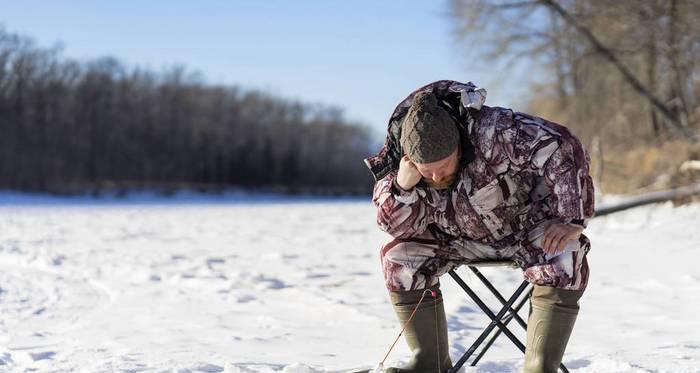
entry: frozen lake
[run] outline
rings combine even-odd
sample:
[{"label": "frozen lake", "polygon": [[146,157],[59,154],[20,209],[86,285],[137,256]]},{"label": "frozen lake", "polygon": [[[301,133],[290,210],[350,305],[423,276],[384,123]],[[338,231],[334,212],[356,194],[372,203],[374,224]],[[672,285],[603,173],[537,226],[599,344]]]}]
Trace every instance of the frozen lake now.
[{"label": "frozen lake", "polygon": [[[217,199],[170,202],[166,199],[129,203],[115,202],[95,204],[86,199],[56,199],[12,196],[0,200],[0,372],[262,372],[313,373],[374,366],[383,356],[399,330],[385,290],[378,257],[379,247],[389,238],[375,226],[375,211],[369,200],[291,202],[287,200],[217,203]],[[564,361],[573,372],[700,372],[700,336],[700,205],[672,208],[670,204],[658,204],[593,220],[587,232],[593,244],[589,257],[592,278]],[[451,355],[455,361],[488,321],[447,276],[442,278],[450,333]],[[484,358],[476,372],[520,372],[523,355],[503,337]],[[493,269],[488,271],[499,287],[516,287],[522,278],[519,270]],[[399,364],[409,356],[403,341],[388,361]],[[457,271],[475,285],[478,281],[463,268]]]}]

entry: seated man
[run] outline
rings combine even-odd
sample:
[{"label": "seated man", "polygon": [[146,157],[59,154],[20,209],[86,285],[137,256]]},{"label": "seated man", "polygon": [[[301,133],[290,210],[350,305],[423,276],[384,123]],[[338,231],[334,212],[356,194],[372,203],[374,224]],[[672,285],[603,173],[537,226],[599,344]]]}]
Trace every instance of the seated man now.
[{"label": "seated man", "polygon": [[523,269],[525,278],[534,285],[527,337],[525,372],[557,372],[579,309],[578,301],[587,285],[589,271],[586,258],[591,243],[582,232],[594,211],[594,192],[589,170],[589,159],[578,139],[562,126],[543,119],[503,108],[484,106],[486,92],[470,83],[439,81],[418,89],[397,106],[390,120],[386,142],[378,154],[364,160],[377,180],[372,199],[378,210],[378,226],[395,238],[382,247],[380,255],[386,284],[395,310],[402,325],[406,322],[426,289],[436,290],[438,301],[429,300],[419,306],[404,335],[414,357],[406,368],[390,368],[389,371],[418,373],[446,371],[451,365],[448,349],[446,320],[439,289],[439,276],[462,264],[484,260],[512,260]]}]

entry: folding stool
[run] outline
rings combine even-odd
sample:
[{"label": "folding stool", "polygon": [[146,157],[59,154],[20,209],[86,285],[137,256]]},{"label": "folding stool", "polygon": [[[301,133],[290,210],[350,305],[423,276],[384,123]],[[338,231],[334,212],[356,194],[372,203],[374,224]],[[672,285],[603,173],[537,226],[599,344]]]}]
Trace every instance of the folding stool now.
[{"label": "folding stool", "polygon": [[[490,323],[448,372],[449,373],[456,373],[476,351],[496,327],[497,328],[481,350],[471,362],[470,366],[475,366],[492,345],[501,334],[505,335],[525,354],[525,345],[508,329],[507,324],[514,319],[523,329],[527,330],[527,324],[517,313],[529,299],[532,293],[533,287],[525,279],[507,301],[484,275],[479,271],[478,267],[504,267],[519,268],[513,261],[481,261],[465,264],[481,281],[502,304],[502,308],[496,313],[490,309],[453,269],[448,272],[451,276],[487,316],[491,319]],[[565,373],[569,372],[562,362],[559,369]],[[521,297],[524,292],[525,296]]]}]

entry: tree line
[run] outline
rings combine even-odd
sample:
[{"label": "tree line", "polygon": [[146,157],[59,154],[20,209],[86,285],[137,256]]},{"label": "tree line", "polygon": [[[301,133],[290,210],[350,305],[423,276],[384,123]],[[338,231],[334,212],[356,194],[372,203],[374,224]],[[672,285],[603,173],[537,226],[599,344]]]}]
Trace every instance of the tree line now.
[{"label": "tree line", "polygon": [[450,11],[459,43],[471,50],[478,50],[477,58],[502,61],[506,69],[525,60],[537,68],[527,71],[538,78],[530,80],[528,110],[566,124],[582,138],[590,150],[599,182],[609,181],[609,185],[618,191],[628,191],[646,186],[675,171],[683,160],[700,158],[698,143],[700,128],[700,22],[700,0],[524,0],[451,0]]},{"label": "tree line", "polygon": [[99,193],[106,190],[122,192],[137,188],[153,188],[172,191],[182,187],[213,191],[234,187],[268,191],[334,194],[371,193],[372,179],[362,159],[371,153],[371,133],[367,126],[347,120],[339,108],[301,103],[258,91],[204,83],[202,77],[180,66],[159,73],[135,67],[131,68],[110,57],[81,62],[63,57],[60,48],[41,48],[32,39],[0,29],[0,187],[23,191],[63,193]]}]

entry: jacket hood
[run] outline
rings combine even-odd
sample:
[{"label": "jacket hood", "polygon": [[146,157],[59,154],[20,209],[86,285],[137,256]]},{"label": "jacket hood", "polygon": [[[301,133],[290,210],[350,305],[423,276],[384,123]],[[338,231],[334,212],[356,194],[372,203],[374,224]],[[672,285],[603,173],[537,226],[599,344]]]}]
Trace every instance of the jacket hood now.
[{"label": "jacket hood", "polygon": [[463,83],[450,80],[440,80],[418,88],[396,106],[389,120],[386,139],[382,147],[376,155],[366,158],[364,161],[375,179],[380,180],[390,172],[398,168],[400,161],[404,152],[400,144],[402,122],[413,102],[413,99],[417,93],[425,91],[432,92],[438,98],[439,104],[455,119],[460,133],[462,149],[461,167],[474,160],[474,148],[469,140],[468,131],[475,118],[485,101],[487,93],[485,89],[479,88],[471,82]]}]

